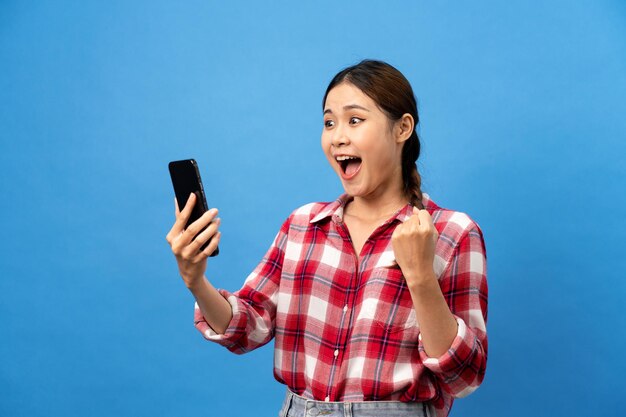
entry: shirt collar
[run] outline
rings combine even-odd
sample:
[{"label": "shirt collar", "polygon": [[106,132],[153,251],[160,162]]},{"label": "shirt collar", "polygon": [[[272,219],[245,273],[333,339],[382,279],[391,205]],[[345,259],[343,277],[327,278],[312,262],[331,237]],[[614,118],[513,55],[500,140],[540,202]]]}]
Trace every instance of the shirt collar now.
[{"label": "shirt collar", "polygon": [[323,220],[327,218],[332,216],[333,220],[337,221],[343,219],[343,213],[345,206],[352,198],[348,194],[343,194],[333,202],[326,205],[321,212],[316,215],[309,223],[315,223]]},{"label": "shirt collar", "polygon": [[[310,220],[310,223],[314,223],[319,222],[329,217],[331,217],[335,222],[339,222],[343,221],[343,214],[345,206],[353,198],[346,194],[343,194],[332,202],[327,204],[319,213]],[[390,222],[396,219],[403,222],[410,218],[413,212],[413,205],[408,204],[400,209],[393,217],[388,220]],[[423,193],[422,199],[422,203],[425,209],[427,209],[431,213],[435,206],[428,194]]]}]

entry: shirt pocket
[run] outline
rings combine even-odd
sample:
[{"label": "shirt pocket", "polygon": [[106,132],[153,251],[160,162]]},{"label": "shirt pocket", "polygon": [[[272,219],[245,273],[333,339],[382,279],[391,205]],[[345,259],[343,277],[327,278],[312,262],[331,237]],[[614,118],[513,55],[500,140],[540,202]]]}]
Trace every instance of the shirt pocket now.
[{"label": "shirt pocket", "polygon": [[402,273],[398,266],[391,267],[381,267],[373,269],[363,288],[363,299],[359,318],[372,320],[373,325],[387,333],[396,333],[413,329],[417,330],[418,324],[411,296]]}]

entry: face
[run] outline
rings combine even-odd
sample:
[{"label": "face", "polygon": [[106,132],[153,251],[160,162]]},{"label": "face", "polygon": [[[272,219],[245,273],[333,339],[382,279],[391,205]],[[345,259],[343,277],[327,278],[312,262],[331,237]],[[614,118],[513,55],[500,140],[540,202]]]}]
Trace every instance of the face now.
[{"label": "face", "polygon": [[324,125],[321,140],[323,150],[331,166],[339,177],[346,193],[354,197],[375,197],[392,192],[400,192],[402,186],[401,155],[403,139],[387,116],[372,99],[355,86],[346,81],[334,87],[328,94],[324,109]]}]

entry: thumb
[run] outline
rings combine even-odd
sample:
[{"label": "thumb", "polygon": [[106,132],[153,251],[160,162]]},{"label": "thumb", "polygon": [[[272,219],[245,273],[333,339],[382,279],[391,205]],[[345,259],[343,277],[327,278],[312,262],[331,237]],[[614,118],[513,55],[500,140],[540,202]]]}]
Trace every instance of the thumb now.
[{"label": "thumb", "polygon": [[418,210],[420,209],[414,206],[413,209],[413,215],[418,215],[420,210]]}]

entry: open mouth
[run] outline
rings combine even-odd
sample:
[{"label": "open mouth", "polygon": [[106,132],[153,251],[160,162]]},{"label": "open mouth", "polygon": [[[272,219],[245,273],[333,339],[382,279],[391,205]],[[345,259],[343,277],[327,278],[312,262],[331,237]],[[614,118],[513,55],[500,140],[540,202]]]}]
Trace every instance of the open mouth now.
[{"label": "open mouth", "polygon": [[338,163],[346,177],[350,178],[354,176],[359,170],[362,162],[361,158],[353,156],[349,156],[343,155],[341,156],[337,156],[336,159]]}]

